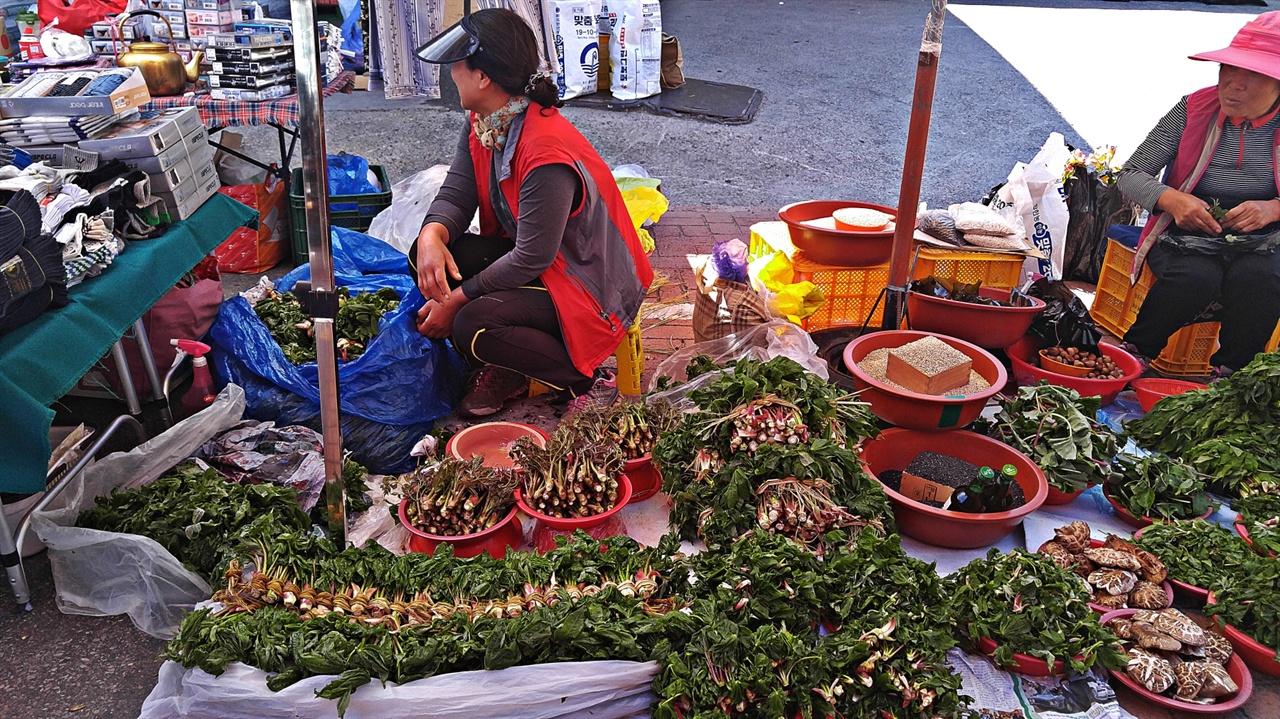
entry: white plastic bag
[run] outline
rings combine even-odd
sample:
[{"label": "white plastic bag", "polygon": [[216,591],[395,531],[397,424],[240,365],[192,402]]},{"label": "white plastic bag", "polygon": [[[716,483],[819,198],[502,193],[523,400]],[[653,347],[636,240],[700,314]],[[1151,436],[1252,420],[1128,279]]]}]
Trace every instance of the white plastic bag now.
[{"label": "white plastic bag", "polygon": [[212,590],[203,579],[186,569],[177,559],[154,540],[136,535],[79,528],[74,525],[81,510],[93,506],[95,497],[109,495],[113,489],[128,489],[146,485],[192,454],[203,443],[239,422],[245,407],[244,390],[229,384],[210,406],[127,453],[112,454],[87,469],[81,477],[54,499],[47,509],[32,515],[32,528],[49,548],[49,558],[57,591],[56,604],[62,613],[95,616],[127,614],[137,627],[153,637],[172,639],[183,617],[198,602],[209,598]]},{"label": "white plastic bag", "polygon": [[422,228],[422,224],[431,204],[448,174],[449,165],[436,165],[393,184],[392,204],[377,215],[372,221],[367,234],[384,241],[406,254]]},{"label": "white plastic bag", "polygon": [[1062,275],[1069,213],[1065,200],[1062,177],[1071,155],[1061,134],[1055,132],[1050,135],[1037,155],[1027,164],[1017,163],[1009,175],[1007,182],[1001,187],[990,206],[1011,221],[1015,218],[1021,223],[1024,235],[1046,259],[1028,258],[1024,265],[1024,272],[1037,272],[1051,279],[1061,279]]},{"label": "white plastic bag", "polygon": [[[494,671],[472,671],[440,675],[403,684],[370,682],[353,692],[345,719],[625,719],[647,716],[652,698],[649,686],[659,667],[654,662],[596,661],[553,663],[515,667]],[[161,666],[157,684],[143,704],[139,719],[325,719],[337,717],[337,701],[315,697],[315,692],[337,677],[333,676],[310,677],[274,693],[266,687],[267,673],[240,663],[230,664],[222,675],[215,677],[197,668],[188,670],[169,660]]]},{"label": "white plastic bag", "polygon": [[544,15],[548,18],[555,40],[554,48],[561,70],[555,77],[559,90],[559,98],[563,100],[597,92],[599,63],[598,20],[601,10],[601,0],[544,0]]},{"label": "white plastic bag", "polygon": [[659,377],[668,376],[680,384],[667,391],[650,395],[649,401],[667,399],[678,407],[691,408],[685,398],[688,393],[715,380],[720,372],[709,372],[689,382],[686,372],[689,363],[696,355],[706,355],[719,365],[748,356],[759,361],[767,361],[779,356],[786,356],[825,381],[831,377],[826,362],[817,355],[818,347],[804,330],[785,320],[773,320],[744,331],[713,340],[689,345],[679,350],[660,363],[649,383],[649,391],[653,390]]},{"label": "white plastic bag", "polygon": [[609,49],[611,65],[611,92],[618,100],[640,99],[658,94],[661,90],[661,53],[662,37],[661,8],[658,0],[609,0],[609,12],[617,14],[617,20],[609,39]]}]

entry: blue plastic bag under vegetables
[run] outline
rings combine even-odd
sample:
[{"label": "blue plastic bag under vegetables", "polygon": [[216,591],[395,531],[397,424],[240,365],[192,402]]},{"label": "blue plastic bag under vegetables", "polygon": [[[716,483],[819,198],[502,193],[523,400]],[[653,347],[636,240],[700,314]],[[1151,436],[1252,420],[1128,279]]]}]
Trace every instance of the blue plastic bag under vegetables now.
[{"label": "blue plastic bag under vegetables", "polygon": [[[333,247],[336,283],[355,292],[391,287],[402,297],[400,306],[382,317],[377,335],[370,341],[363,355],[349,362],[339,362],[338,371],[345,448],[374,473],[404,472],[413,468],[409,452],[414,442],[453,407],[461,390],[465,363],[444,341],[426,339],[417,332],[413,319],[424,301],[408,274],[404,257],[385,243],[360,233],[333,228]],[[317,364],[292,365],[246,300],[238,297],[226,301],[210,333],[213,363],[221,381],[236,383],[245,388],[248,417],[280,424],[302,424],[319,430],[319,393]],[[309,278],[309,267],[303,265],[276,283],[279,291],[291,290],[298,280]]]}]

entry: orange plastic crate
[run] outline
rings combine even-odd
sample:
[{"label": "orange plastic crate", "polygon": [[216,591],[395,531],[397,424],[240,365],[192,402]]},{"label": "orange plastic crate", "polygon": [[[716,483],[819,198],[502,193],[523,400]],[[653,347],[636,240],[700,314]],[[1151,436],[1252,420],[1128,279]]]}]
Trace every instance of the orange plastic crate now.
[{"label": "orange plastic crate", "polygon": [[1130,271],[1136,251],[1114,240],[1109,240],[1098,282],[1096,294],[1091,310],[1091,315],[1096,323],[1118,337],[1122,337],[1136,320],[1138,312],[1154,280],[1153,273],[1145,266],[1136,286],[1130,283]]},{"label": "orange plastic crate", "polygon": [[979,283],[983,286],[1002,289],[1011,289],[1021,284],[1022,268],[1025,259],[1022,255],[951,250],[922,246],[917,249],[912,276],[915,280],[931,276],[961,283]]},{"label": "orange plastic crate", "polygon": [[1155,370],[1164,374],[1179,376],[1208,376],[1214,367],[1210,360],[1219,347],[1218,336],[1221,323],[1215,322],[1204,322],[1183,327],[1172,336],[1158,357],[1152,360],[1151,365]]}]

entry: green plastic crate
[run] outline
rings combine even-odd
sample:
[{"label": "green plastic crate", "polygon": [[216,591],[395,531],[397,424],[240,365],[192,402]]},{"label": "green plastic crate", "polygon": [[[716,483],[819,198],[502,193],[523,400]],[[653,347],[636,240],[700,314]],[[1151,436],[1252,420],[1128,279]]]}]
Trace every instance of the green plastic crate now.
[{"label": "green plastic crate", "polygon": [[[383,192],[347,195],[329,195],[329,215],[330,225],[363,232],[369,228],[375,216],[392,203],[392,187],[384,168],[379,165],[370,165],[371,169],[375,174],[384,190]],[[293,170],[289,194],[294,262],[300,264],[307,262],[309,257],[306,228],[305,201],[303,190],[302,172],[300,168]]]}]

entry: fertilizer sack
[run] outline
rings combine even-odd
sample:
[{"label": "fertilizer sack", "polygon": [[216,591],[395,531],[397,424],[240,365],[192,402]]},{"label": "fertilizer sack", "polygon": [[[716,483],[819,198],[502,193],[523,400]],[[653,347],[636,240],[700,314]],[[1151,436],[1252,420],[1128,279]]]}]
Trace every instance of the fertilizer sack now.
[{"label": "fertilizer sack", "polygon": [[652,96],[661,92],[661,63],[662,41],[661,7],[658,0],[609,0],[609,11],[617,13],[617,20],[609,40],[611,67],[611,92],[618,100],[634,100]]},{"label": "fertilizer sack", "polygon": [[561,70],[555,77],[561,100],[568,99],[596,92],[599,64],[598,17],[601,11],[601,0],[545,0],[545,7],[550,19],[555,41],[555,51]]}]

